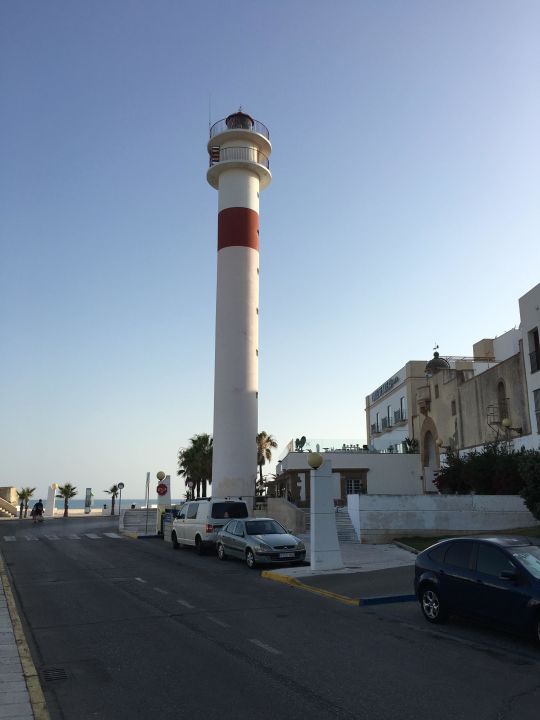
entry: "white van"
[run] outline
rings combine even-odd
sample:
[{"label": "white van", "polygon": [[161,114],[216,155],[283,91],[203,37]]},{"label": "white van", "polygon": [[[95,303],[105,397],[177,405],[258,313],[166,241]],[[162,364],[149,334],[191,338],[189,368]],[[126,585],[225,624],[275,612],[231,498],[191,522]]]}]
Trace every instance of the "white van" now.
[{"label": "white van", "polygon": [[226,498],[222,499],[214,498],[204,498],[186,502],[173,522],[171,533],[171,541],[175,549],[183,545],[195,546],[199,554],[203,554],[208,547],[215,546],[217,532],[232,518],[247,518],[249,514],[247,503],[240,498]]}]

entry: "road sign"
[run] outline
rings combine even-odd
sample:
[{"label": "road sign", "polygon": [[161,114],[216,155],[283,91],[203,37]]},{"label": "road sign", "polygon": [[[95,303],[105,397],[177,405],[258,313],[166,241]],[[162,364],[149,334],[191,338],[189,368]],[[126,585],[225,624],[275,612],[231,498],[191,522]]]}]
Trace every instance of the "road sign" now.
[{"label": "road sign", "polygon": [[167,493],[168,489],[166,484],[162,483],[159,483],[156,489],[158,495],[163,496]]}]

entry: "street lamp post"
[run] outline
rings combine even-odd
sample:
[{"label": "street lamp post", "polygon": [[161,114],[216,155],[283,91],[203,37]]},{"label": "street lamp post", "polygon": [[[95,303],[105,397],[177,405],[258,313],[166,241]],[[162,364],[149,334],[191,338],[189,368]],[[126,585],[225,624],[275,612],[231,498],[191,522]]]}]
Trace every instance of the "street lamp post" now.
[{"label": "street lamp post", "polygon": [[120,482],[117,486],[119,490],[119,501],[118,512],[120,518],[121,507],[121,503],[122,491],[123,490],[125,486],[124,483]]},{"label": "street lamp post", "polygon": [[193,492],[194,482],[190,479],[189,480],[188,478],[187,485],[189,489],[189,496],[191,496],[187,499],[193,499]]}]

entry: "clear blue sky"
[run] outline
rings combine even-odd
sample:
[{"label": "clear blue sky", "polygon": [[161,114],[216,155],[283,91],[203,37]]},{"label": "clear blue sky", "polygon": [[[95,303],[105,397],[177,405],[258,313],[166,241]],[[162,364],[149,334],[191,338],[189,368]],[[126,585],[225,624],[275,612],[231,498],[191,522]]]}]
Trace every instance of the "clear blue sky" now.
[{"label": "clear blue sky", "polygon": [[260,427],[276,436],[281,448],[293,436],[360,439],[365,436],[364,397],[409,359],[429,358],[436,341],[442,354],[471,355],[472,342],[507,331],[519,322],[518,297],[540,281],[540,6],[536,0],[464,0],[214,1],[199,4],[169,0],[4,0],[0,7],[1,166],[0,185],[2,368],[0,485],[34,485],[42,495],[50,482],[69,482],[97,493],[123,480],[126,498],[143,495],[146,471],[176,473],[176,453],[194,433],[212,432],[217,195],[206,182],[209,102],[212,122],[242,107],[271,128],[273,183],[261,196]]}]

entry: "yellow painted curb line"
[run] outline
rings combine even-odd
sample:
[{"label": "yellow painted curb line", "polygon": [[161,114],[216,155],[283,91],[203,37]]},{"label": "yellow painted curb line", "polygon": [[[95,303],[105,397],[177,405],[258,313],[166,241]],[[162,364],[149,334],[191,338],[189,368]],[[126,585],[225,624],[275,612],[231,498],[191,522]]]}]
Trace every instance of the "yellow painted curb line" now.
[{"label": "yellow painted curb line", "polygon": [[333,599],[345,604],[353,606],[359,606],[360,602],[359,599],[356,599],[334,593],[330,591],[306,585],[295,578],[285,575],[278,574],[272,571],[262,571],[261,576],[268,579],[286,584],[299,589],[326,597],[330,599]]},{"label": "yellow painted curb line", "polygon": [[1,555],[0,557],[0,578],[2,583],[19,655],[30,699],[35,720],[50,720],[50,716],[47,709],[45,700],[38,674],[32,659],[31,654],[24,633],[21,622],[14,599],[6,570]]}]

